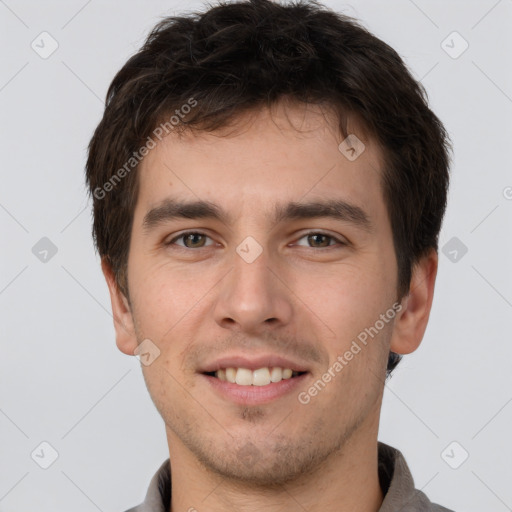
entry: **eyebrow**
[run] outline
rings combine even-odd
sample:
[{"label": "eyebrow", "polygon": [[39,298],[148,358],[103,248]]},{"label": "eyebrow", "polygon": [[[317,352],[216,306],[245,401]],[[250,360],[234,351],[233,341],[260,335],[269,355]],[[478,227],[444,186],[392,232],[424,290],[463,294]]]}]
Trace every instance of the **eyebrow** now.
[{"label": "eyebrow", "polygon": [[[340,199],[330,199],[328,200],[308,202],[291,202],[284,204],[278,204],[274,206],[273,222],[278,223],[288,220],[323,218],[331,218],[350,223],[359,228],[370,233],[374,232],[374,227],[368,215],[361,207]],[[217,220],[228,225],[232,223],[233,218],[219,206],[208,201],[199,200],[195,201],[186,201],[167,198],[158,205],[149,210],[145,215],[143,221],[143,229],[146,234],[158,226],[174,219],[210,219]]]}]

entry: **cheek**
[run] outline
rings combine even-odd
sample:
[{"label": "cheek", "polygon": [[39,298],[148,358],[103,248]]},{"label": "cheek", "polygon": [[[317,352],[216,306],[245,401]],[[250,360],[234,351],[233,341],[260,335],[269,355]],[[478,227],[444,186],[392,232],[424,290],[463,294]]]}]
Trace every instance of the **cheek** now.
[{"label": "cheek", "polygon": [[381,314],[391,307],[393,300],[394,282],[390,277],[389,272],[381,265],[374,261],[372,265],[368,263],[345,263],[329,270],[328,272],[320,274],[304,274],[297,280],[296,294],[302,298],[304,303],[325,325],[329,329],[344,339],[350,338],[357,335],[361,330],[374,324]]},{"label": "cheek", "polygon": [[187,415],[183,413],[183,407],[179,404],[187,404],[190,399],[190,393],[193,392],[193,382],[184,382],[182,377],[177,370],[163,354],[149,366],[142,366],[143,375],[147,389],[157,409],[163,417],[167,424],[173,424],[180,415],[184,419]]},{"label": "cheek", "polygon": [[193,277],[187,278],[181,274],[162,265],[158,266],[144,267],[143,262],[137,267],[137,262],[133,261],[133,268],[137,268],[137,273],[133,273],[129,276],[130,290],[135,307],[136,315],[139,323],[142,327],[146,336],[161,339],[169,335],[169,330],[186,321],[187,317],[193,316],[194,307],[199,303],[204,294],[207,283],[201,279],[198,279],[197,274]]}]

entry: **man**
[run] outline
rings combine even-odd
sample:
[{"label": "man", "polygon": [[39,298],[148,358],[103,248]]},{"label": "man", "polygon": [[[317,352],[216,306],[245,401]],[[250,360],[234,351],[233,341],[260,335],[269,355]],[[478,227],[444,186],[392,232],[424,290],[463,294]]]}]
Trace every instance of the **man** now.
[{"label": "man", "polygon": [[448,183],[448,141],[443,126],[427,106],[423,91],[394,51],[350,19],[310,2],[282,5],[265,0],[221,3],[203,13],[165,19],[154,29],[139,52],[122,67],[109,88],[105,113],[90,143],[87,170],[88,185],[94,201],[94,235],[111,296],[118,349],[140,357],[148,391],[165,423],[170,455],[153,478],[144,503],[131,511],[290,511],[445,511],[416,489],[401,452],[376,441],[385,379],[402,357],[418,348],[425,331],[432,303],[437,266],[437,240],[445,209]]}]

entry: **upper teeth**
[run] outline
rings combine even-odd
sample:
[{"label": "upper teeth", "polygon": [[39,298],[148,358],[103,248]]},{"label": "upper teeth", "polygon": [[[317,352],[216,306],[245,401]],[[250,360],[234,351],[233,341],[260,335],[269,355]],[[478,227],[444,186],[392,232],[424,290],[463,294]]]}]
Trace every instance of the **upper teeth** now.
[{"label": "upper teeth", "polygon": [[277,367],[264,367],[253,371],[245,368],[231,368],[221,369],[215,372],[215,376],[221,380],[240,385],[249,386],[249,385],[262,386],[278,382],[282,380],[291,378],[294,372],[290,369]]}]

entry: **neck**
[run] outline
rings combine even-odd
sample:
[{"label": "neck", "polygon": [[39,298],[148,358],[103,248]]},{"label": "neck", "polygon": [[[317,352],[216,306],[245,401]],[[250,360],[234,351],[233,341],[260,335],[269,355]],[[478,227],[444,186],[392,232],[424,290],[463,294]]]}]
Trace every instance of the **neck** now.
[{"label": "neck", "polygon": [[378,512],[384,497],[379,483],[378,470],[377,424],[371,430],[371,436],[360,431],[353,434],[338,452],[332,454],[321,466],[311,473],[279,487],[258,487],[246,482],[232,481],[212,472],[197,461],[193,454],[168,430],[171,466],[172,492],[171,512],[193,510],[200,512],[220,512],[229,509],[244,512],[256,512],[262,510],[273,512],[283,512],[293,509],[311,512],[341,512],[357,510],[361,512]]}]

